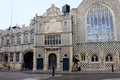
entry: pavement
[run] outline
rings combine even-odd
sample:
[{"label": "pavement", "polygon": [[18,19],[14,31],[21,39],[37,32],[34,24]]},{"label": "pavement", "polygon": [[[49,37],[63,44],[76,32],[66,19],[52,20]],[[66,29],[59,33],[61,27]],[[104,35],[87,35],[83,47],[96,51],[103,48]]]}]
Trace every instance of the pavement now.
[{"label": "pavement", "polygon": [[120,80],[120,73],[72,73],[68,74],[64,74],[60,77],[53,77],[45,80]]},{"label": "pavement", "polygon": [[112,78],[110,79],[101,79],[104,80],[120,80],[120,78]]},{"label": "pavement", "polygon": [[36,72],[30,71],[10,71],[8,70],[4,71],[0,70],[0,80],[120,80],[120,73],[119,71],[113,72],[110,71],[100,72],[91,71],[93,72],[89,71],[83,72],[55,72],[55,76],[52,76],[52,72],[50,71],[45,72],[41,71],[34,71]]},{"label": "pavement", "polygon": [[43,80],[51,77],[51,75],[47,74],[26,74],[22,72],[0,72],[0,80]]}]

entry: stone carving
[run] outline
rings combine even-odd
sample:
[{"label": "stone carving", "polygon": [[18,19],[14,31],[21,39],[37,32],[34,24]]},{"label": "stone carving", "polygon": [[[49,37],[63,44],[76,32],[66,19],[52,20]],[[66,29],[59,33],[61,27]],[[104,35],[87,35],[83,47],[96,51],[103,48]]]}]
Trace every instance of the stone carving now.
[{"label": "stone carving", "polygon": [[57,8],[53,3],[52,5],[48,10],[47,8],[47,12],[42,15],[45,17],[51,17],[59,15],[60,15],[64,14],[59,10],[61,9]]},{"label": "stone carving", "polygon": [[47,23],[46,24],[44,28],[44,32],[48,33],[61,32],[62,30],[61,26],[61,22],[57,22],[56,19],[52,19]]}]

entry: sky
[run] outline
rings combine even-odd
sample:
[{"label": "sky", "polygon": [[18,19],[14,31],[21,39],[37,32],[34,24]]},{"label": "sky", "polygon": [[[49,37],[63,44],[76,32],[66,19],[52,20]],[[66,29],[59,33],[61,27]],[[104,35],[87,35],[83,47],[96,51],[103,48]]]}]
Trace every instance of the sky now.
[{"label": "sky", "polygon": [[55,6],[61,9],[65,4],[69,4],[71,8],[77,8],[80,4],[83,1],[81,0],[1,0],[0,5],[0,29],[4,30],[10,27],[11,26],[19,25],[21,27],[24,23],[27,26],[29,26],[30,20],[36,15],[34,14],[38,14],[38,16],[44,15],[42,14],[45,13],[46,11],[46,9],[50,8],[52,4],[55,4]]}]

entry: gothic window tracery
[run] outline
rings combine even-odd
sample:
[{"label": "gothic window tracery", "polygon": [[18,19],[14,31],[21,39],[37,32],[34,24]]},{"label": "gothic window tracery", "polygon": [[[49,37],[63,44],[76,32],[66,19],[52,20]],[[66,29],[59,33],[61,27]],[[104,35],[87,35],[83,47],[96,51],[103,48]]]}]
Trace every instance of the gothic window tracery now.
[{"label": "gothic window tracery", "polygon": [[85,54],[81,54],[81,61],[85,61],[86,59]]},{"label": "gothic window tracery", "polygon": [[115,37],[114,36],[114,32],[113,17],[111,11],[105,6],[100,4],[96,4],[98,5],[94,5],[88,12],[88,16],[87,14],[86,21],[87,21],[86,24],[87,24],[86,27],[87,31],[86,29],[87,35],[86,33],[87,37],[87,41],[113,41]]},{"label": "gothic window tracery", "polygon": [[91,58],[92,63],[93,62],[97,62],[98,60],[98,56],[97,55],[93,55]]},{"label": "gothic window tracery", "polygon": [[106,61],[109,62],[113,61],[113,58],[111,54],[107,54],[109,55],[106,55]]}]

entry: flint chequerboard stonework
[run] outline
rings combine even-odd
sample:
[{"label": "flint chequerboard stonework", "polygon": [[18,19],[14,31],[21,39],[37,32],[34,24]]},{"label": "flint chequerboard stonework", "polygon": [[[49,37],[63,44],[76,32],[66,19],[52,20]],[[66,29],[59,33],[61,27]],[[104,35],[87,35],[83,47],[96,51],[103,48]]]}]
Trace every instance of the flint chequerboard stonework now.
[{"label": "flint chequerboard stonework", "polygon": [[11,27],[5,30],[1,31],[0,38],[0,68],[2,69],[6,68],[18,70],[24,69],[31,70],[41,70],[46,71],[50,69],[54,66],[57,71],[75,71],[79,70],[84,71],[91,71],[95,70],[99,71],[110,70],[113,65],[115,70],[120,70],[120,1],[118,0],[83,0],[81,4],[76,8],[71,9],[68,13],[64,13],[57,7],[54,4],[48,9],[46,11],[43,15],[39,16],[36,13],[36,16],[30,21],[30,25],[28,26],[23,25],[22,27],[17,26]]}]

